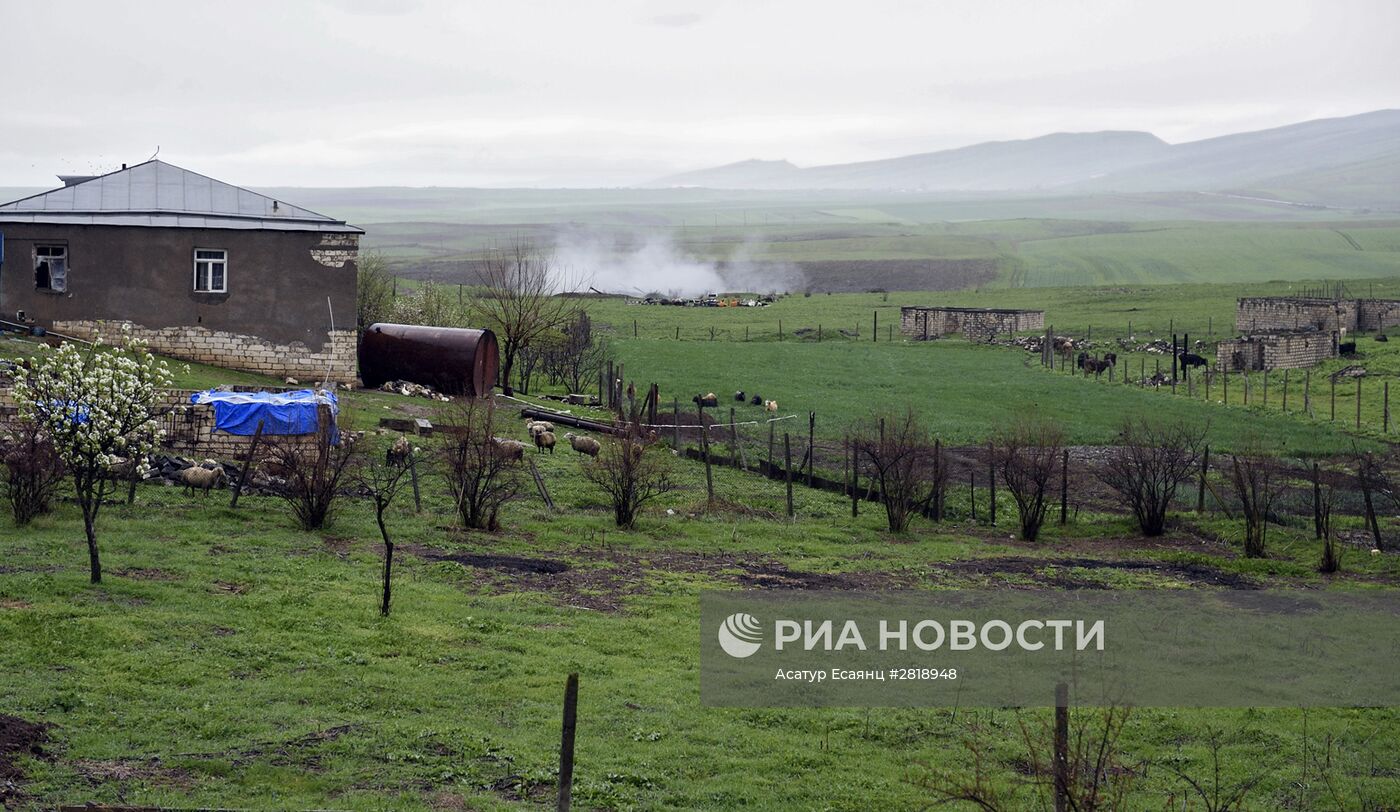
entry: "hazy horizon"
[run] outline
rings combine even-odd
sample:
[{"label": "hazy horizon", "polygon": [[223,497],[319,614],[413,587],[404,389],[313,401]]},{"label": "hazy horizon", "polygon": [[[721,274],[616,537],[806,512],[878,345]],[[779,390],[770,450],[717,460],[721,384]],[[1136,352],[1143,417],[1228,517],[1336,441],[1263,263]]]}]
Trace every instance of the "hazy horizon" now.
[{"label": "hazy horizon", "polygon": [[20,78],[0,119],[8,133],[0,152],[0,186],[51,188],[58,173],[97,174],[148,159],[159,145],[161,159],[247,187],[608,187],[752,159],[785,160],[803,166],[861,161],[1062,132],[1141,130],[1173,143],[1400,106],[1400,65],[1388,40],[1400,19],[1400,6],[1380,0],[1211,3],[1007,2],[881,3],[850,7],[790,2],[689,2],[468,6],[435,0],[323,0],[293,5],[251,2],[210,25],[204,7],[157,0],[123,4],[81,2],[11,5],[0,15],[10,32],[57,32],[55,36],[13,36],[0,65]]}]

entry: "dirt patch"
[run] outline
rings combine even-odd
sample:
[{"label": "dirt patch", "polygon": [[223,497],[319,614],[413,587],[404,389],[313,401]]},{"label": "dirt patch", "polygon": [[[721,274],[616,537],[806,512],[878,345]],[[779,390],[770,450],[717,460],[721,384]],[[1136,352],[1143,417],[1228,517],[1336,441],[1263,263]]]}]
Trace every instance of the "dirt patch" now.
[{"label": "dirt patch", "polygon": [[793,570],[780,562],[767,559],[747,559],[734,555],[667,551],[647,552],[627,552],[616,550],[576,551],[577,563],[509,556],[451,552],[411,546],[408,551],[427,560],[457,562],[469,568],[475,584],[494,591],[526,590],[549,594],[562,605],[599,611],[620,612],[627,597],[648,593],[653,575],[665,573],[699,575],[735,585],[763,589],[815,589],[853,591],[911,588],[917,585],[917,579],[875,572],[818,573]]},{"label": "dirt patch", "polygon": [[976,559],[936,565],[943,571],[961,576],[986,577],[1012,580],[1029,588],[1090,589],[1109,589],[1113,587],[1100,580],[1084,577],[1073,572],[1077,570],[1147,574],[1178,580],[1197,586],[1222,587],[1232,589],[1259,589],[1263,586],[1253,579],[1208,565],[1192,562],[1169,562],[1142,560],[1116,560],[1075,557],[1050,559],[1012,556]]},{"label": "dirt patch", "polygon": [[115,576],[137,580],[146,580],[165,581],[176,580],[178,576],[162,569],[154,568],[128,568],[112,570],[111,574]]},{"label": "dirt patch", "polygon": [[25,775],[16,762],[23,757],[46,758],[47,754],[43,748],[49,726],[45,724],[32,722],[12,716],[0,714],[0,803],[21,798],[19,786]]},{"label": "dirt patch", "polygon": [[32,608],[33,604],[23,600],[15,599],[0,598],[0,609],[19,610]]},{"label": "dirt patch", "polygon": [[245,594],[251,590],[251,585],[247,584],[233,582],[215,581],[214,586],[216,591],[232,594],[241,595]]},{"label": "dirt patch", "polygon": [[505,555],[447,552],[424,547],[404,547],[409,552],[429,560],[440,561],[450,561],[477,568],[515,573],[536,574],[556,574],[565,572],[571,569],[570,565],[558,560],[530,558]]}]

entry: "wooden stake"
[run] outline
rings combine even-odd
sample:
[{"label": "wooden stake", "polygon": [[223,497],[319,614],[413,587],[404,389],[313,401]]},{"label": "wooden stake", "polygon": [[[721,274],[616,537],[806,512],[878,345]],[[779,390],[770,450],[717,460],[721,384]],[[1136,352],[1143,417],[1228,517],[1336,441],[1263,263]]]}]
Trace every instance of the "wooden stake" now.
[{"label": "wooden stake", "polygon": [[809,432],[808,455],[807,484],[809,488],[814,487],[815,444],[814,443],[815,419],[815,411],[809,412]]},{"label": "wooden stake", "polygon": [[411,484],[414,498],[415,513],[421,513],[421,495],[418,475],[416,468],[416,455],[411,448],[408,458]]},{"label": "wooden stake", "polygon": [[578,686],[578,673],[570,673],[566,680],[561,731],[561,742],[559,772],[559,789],[557,803],[557,812],[568,812],[571,807],[576,727]]},{"label": "wooden stake", "polygon": [[1069,727],[1068,684],[1061,682],[1055,686],[1055,715],[1053,765],[1054,781],[1054,812],[1070,812],[1069,795]]},{"label": "wooden stake", "polygon": [[[259,420],[255,428],[255,432],[249,446],[249,450],[232,495],[230,507],[236,509],[238,500],[245,483],[248,472],[254,463],[256,451],[264,426],[264,420]],[[133,458],[133,467],[135,462]]]},{"label": "wooden stake", "polygon": [[1060,513],[1060,524],[1064,526],[1067,522],[1068,469],[1069,461],[1069,451],[1067,448],[1062,450],[1062,463]]},{"label": "wooden stake", "polygon": [[714,489],[709,442],[708,437],[708,429],[704,426],[702,413],[702,418],[700,422],[700,428],[702,443],[702,453],[704,457],[706,479],[707,497],[707,502],[713,502],[714,498]]},{"label": "wooden stake", "polygon": [[1204,447],[1198,479],[1198,490],[1197,513],[1203,515],[1205,508],[1205,496],[1207,483],[1206,480],[1209,469],[1210,448],[1208,444]]},{"label": "wooden stake", "polygon": [[784,437],[785,465],[786,505],[788,519],[794,518],[795,514],[793,502],[792,473],[792,465],[790,437],[789,433],[785,432]]}]

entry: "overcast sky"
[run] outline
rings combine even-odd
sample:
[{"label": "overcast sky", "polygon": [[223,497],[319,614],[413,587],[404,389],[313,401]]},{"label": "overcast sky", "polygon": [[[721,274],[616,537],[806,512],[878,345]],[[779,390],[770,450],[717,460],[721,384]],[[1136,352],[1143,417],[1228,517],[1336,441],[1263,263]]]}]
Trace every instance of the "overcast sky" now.
[{"label": "overcast sky", "polygon": [[749,158],[787,159],[801,165],[863,160],[1060,131],[1144,129],[1172,142],[1400,105],[1400,1],[1383,0],[1165,0],[1161,2],[1028,0],[879,0],[533,1],[340,0],[257,2],[22,2],[6,0],[0,10],[0,71],[9,78],[0,111],[0,186],[49,186],[58,172],[94,173],[147,159],[159,146],[162,159],[241,185],[359,186],[364,185],[617,185]]}]

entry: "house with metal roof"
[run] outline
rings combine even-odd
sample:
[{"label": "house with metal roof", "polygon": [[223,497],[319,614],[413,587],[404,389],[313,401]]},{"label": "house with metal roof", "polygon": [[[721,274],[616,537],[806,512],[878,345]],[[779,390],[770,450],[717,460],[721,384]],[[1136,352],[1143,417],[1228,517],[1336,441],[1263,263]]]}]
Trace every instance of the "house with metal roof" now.
[{"label": "house with metal roof", "polygon": [[153,351],[188,360],[306,380],[354,381],[356,374],[356,287],[359,229],[339,220],[160,161],[154,160],[97,177],[60,176],[64,187],[0,205],[0,319],[75,337],[116,341],[125,330],[149,341]]}]

